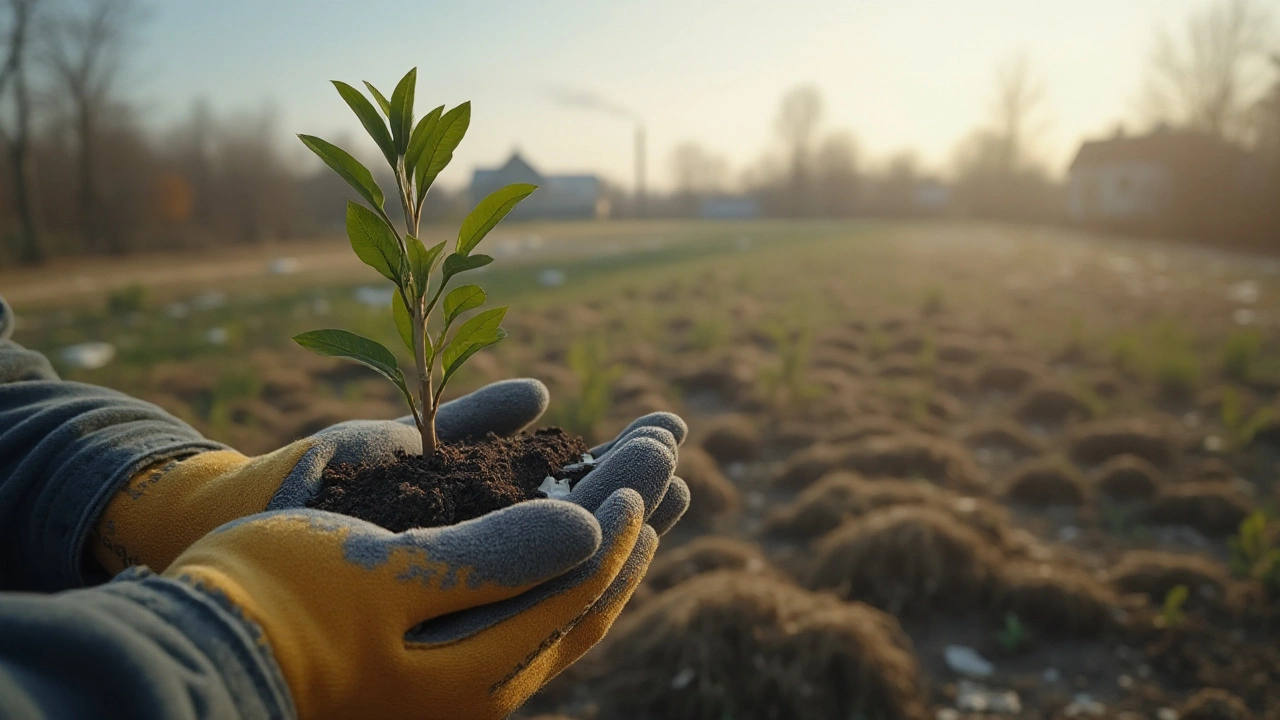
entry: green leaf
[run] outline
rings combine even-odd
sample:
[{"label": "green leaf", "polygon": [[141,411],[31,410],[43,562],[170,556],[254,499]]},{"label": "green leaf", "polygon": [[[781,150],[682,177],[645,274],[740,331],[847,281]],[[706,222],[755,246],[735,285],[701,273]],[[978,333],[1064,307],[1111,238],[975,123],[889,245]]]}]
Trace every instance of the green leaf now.
[{"label": "green leaf", "polygon": [[390,105],[385,97],[377,88],[367,81],[363,82],[375,99],[383,113],[389,117],[390,117]]},{"label": "green leaf", "polygon": [[395,148],[390,134],[386,125],[378,112],[365,96],[353,87],[340,81],[332,81],[342,97],[360,120],[366,130],[381,150],[390,164],[394,167],[396,160]]},{"label": "green leaf", "polygon": [[475,269],[490,264],[494,259],[490,256],[480,254],[467,256],[454,253],[446,257],[443,264],[442,277],[442,283],[447,283],[451,277],[457,274]]},{"label": "green leaf", "polygon": [[465,256],[521,201],[530,195],[538,186],[526,183],[517,183],[508,185],[492,193],[478,203],[461,225],[455,252]]},{"label": "green leaf", "polygon": [[446,325],[451,324],[458,315],[469,310],[477,308],[484,304],[487,298],[486,294],[479,285],[467,285],[452,290],[446,295],[443,306],[446,317],[445,321]]},{"label": "green leaf", "polygon": [[499,327],[507,309],[507,305],[482,312],[471,318],[460,327],[443,352],[442,367],[444,372],[443,379],[447,380],[469,357],[479,350],[496,343],[506,336],[506,331]]},{"label": "green leaf", "polygon": [[384,207],[384,197],[380,188],[374,180],[369,170],[347,152],[336,146],[318,137],[299,134],[299,139],[372,205],[380,209]]},{"label": "green leaf", "polygon": [[465,102],[443,114],[432,129],[426,141],[421,155],[415,164],[415,179],[417,186],[417,201],[420,206],[429,188],[441,171],[446,167],[453,157],[453,153],[465,135],[470,123],[470,102]]},{"label": "green leaf", "polygon": [[440,120],[445,106],[441,105],[431,111],[419,120],[412,132],[405,156],[407,171],[412,174],[422,154],[431,133]]},{"label": "green leaf", "polygon": [[404,154],[408,145],[412,123],[413,108],[416,80],[416,68],[413,68],[403,77],[394,90],[391,98],[388,116],[390,120],[393,142],[397,155]]},{"label": "green leaf", "polygon": [[293,337],[294,341],[300,345],[322,355],[352,360],[374,370],[395,384],[401,390],[412,407],[414,402],[406,386],[403,374],[399,368],[395,356],[384,346],[372,340],[347,331],[334,329],[325,329],[306,332]]},{"label": "green leaf", "polygon": [[413,323],[402,294],[398,290],[392,301],[392,313],[394,322],[401,339],[405,346],[410,352],[414,352],[413,333]]},{"label": "green leaf", "polygon": [[443,241],[429,248],[425,247],[421,240],[409,235],[406,240],[408,251],[410,266],[414,276],[416,294],[419,300],[427,291],[431,274],[439,262],[445,243]]},{"label": "green leaf", "polygon": [[401,274],[402,260],[399,244],[393,231],[378,215],[359,204],[348,201],[346,220],[346,229],[353,251],[362,261],[399,286]]}]

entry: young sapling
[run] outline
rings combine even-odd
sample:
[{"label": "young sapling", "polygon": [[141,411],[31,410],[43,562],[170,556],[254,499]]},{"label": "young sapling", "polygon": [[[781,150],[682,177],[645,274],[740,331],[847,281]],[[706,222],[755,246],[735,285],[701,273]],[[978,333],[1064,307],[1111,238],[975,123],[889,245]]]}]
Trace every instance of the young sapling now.
[{"label": "young sapling", "polygon": [[507,185],[481,200],[464,220],[451,252],[443,241],[428,248],[418,236],[425,198],[434,180],[450,162],[470,123],[469,101],[446,111],[442,104],[414,122],[416,68],[405,74],[388,99],[371,84],[365,83],[377,106],[356,88],[339,81],[333,83],[343,99],[355,113],[393,171],[403,227],[398,227],[385,208],[385,196],[369,171],[349,153],[318,137],[300,134],[298,138],[354,189],[366,204],[347,201],[346,230],[355,255],[396,286],[390,310],[400,338],[415,360],[408,381],[392,351],[374,340],[340,329],[314,330],[293,337],[297,343],[320,354],[352,360],[369,367],[395,384],[408,404],[422,440],[423,456],[429,456],[439,447],[435,422],[445,385],[473,354],[502,340],[508,334],[500,326],[508,307],[498,307],[480,311],[449,332],[464,313],[482,308],[488,297],[478,284],[463,285],[446,291],[454,277],[490,264],[494,258],[473,252],[482,239],[537,186],[523,183]]}]

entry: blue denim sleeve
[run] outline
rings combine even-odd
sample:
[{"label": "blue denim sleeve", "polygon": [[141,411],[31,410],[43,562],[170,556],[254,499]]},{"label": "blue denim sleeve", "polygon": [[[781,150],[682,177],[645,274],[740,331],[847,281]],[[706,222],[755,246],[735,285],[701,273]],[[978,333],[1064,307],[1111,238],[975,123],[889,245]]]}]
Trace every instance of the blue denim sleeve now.
[{"label": "blue denim sleeve", "polygon": [[85,560],[84,543],[109,499],[134,473],[156,462],[226,447],[204,438],[193,428],[154,405],[102,387],[60,380],[45,357],[3,338],[8,311],[0,299],[0,589],[53,592],[105,581],[106,574]]},{"label": "blue denim sleeve", "polygon": [[223,600],[183,583],[139,569],[127,571],[103,586],[54,594],[0,593],[0,717],[17,719],[112,718],[183,720],[234,718],[294,718],[296,713],[286,684],[256,626],[242,617]]}]

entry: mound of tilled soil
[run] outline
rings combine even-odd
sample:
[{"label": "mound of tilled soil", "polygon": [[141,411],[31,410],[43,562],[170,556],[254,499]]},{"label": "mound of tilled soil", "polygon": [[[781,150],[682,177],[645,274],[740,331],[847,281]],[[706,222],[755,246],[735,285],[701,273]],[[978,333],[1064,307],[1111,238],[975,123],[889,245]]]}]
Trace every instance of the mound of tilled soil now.
[{"label": "mound of tilled soil", "polygon": [[918,614],[931,609],[967,610],[989,596],[1002,554],[987,538],[943,511],[934,508],[905,506],[883,509],[846,523],[824,537],[816,544],[814,565],[808,574],[808,586],[817,589],[831,589],[844,598],[866,602],[896,615]]},{"label": "mound of tilled soil", "polygon": [[1018,424],[1010,421],[999,421],[981,424],[965,430],[961,436],[961,441],[976,451],[984,451],[1012,459],[1023,459],[1040,455],[1045,451],[1044,443]]},{"label": "mound of tilled soil", "polygon": [[902,433],[893,435],[872,435],[854,443],[841,445],[820,443],[796,454],[775,473],[774,482],[777,486],[795,490],[802,489],[833,470],[850,470],[869,476],[927,480],[947,488],[976,493],[984,489],[984,475],[965,446],[949,440],[922,433]]},{"label": "mound of tilled soil", "polygon": [[1135,455],[1158,467],[1165,468],[1171,464],[1177,453],[1177,443],[1167,429],[1147,420],[1137,418],[1096,421],[1082,424],[1072,429],[1069,440],[1071,458],[1082,465],[1090,466],[1099,465],[1113,457],[1128,454]]},{"label": "mound of tilled soil", "polygon": [[1166,482],[1162,472],[1149,462],[1135,455],[1126,454],[1113,457],[1096,469],[1093,475],[1093,486],[1101,496],[1121,502],[1147,500],[1154,496]]},{"label": "mound of tilled soil", "polygon": [[1096,635],[1115,625],[1118,600],[1114,592],[1084,571],[1070,568],[1058,563],[1016,562],[1001,566],[997,583],[996,608],[1001,611],[1014,613],[1041,633],[1062,636]]},{"label": "mound of tilled soil", "polygon": [[1190,592],[1186,603],[1189,608],[1201,606],[1219,606],[1226,602],[1230,581],[1221,565],[1204,556],[1159,551],[1135,550],[1125,553],[1111,569],[1109,575],[1110,583],[1122,592],[1143,594],[1156,604],[1162,603],[1169,592],[1179,585],[1186,585]]},{"label": "mound of tilled soil", "polygon": [[761,436],[755,424],[750,418],[739,414],[729,414],[715,419],[706,426],[706,433],[701,442],[701,447],[719,462],[725,464],[737,461],[748,461],[756,458],[760,452]]},{"label": "mound of tilled soil", "polygon": [[1043,424],[1061,424],[1069,420],[1088,417],[1089,407],[1075,390],[1057,381],[1040,380],[1033,383],[1021,393],[1014,403],[1014,415],[1024,422]]},{"label": "mound of tilled soil", "polygon": [[980,532],[994,543],[1003,546],[1008,538],[1008,515],[1003,509],[986,501],[961,496],[927,483],[891,480],[867,480],[854,473],[840,471],[824,477],[800,493],[793,502],[773,511],[765,518],[764,529],[767,535],[794,540],[810,540],[825,534],[852,518],[858,518],[879,509],[894,506],[926,506],[940,510]]},{"label": "mound of tilled soil", "polygon": [[1085,503],[1088,489],[1078,470],[1060,457],[1044,457],[1023,461],[1010,470],[1003,484],[1003,495],[1012,502],[1032,506],[1078,506]]},{"label": "mound of tilled soil", "polygon": [[330,464],[322,477],[322,489],[307,507],[350,515],[398,533],[412,528],[451,525],[539,496],[538,489],[547,476],[565,478],[564,466],[580,461],[587,449],[582,438],[569,435],[558,428],[549,428],[503,438],[490,433],[487,437],[442,445],[430,456],[400,456],[395,463],[383,465]]},{"label": "mound of tilled soil", "polygon": [[1240,524],[1253,510],[1253,501],[1228,485],[1216,482],[1202,483],[1186,483],[1164,486],[1145,515],[1152,523],[1190,526],[1209,536],[1222,536],[1236,532]]},{"label": "mound of tilled soil", "polygon": [[[663,591],[700,575],[720,570],[730,570],[760,574],[773,572],[772,566],[757,545],[721,536],[702,536],[674,550],[659,554],[647,572],[644,581],[645,586],[654,591]],[[761,582],[782,582],[781,576],[761,578]]]},{"label": "mound of tilled soil", "polygon": [[690,491],[691,499],[689,508],[682,520],[686,525],[703,526],[711,522],[718,516],[735,512],[741,507],[740,492],[722,473],[715,459],[703,449],[695,446],[687,446],[681,449],[676,474],[686,481]]},{"label": "mound of tilled soil", "polygon": [[759,575],[720,571],[696,577],[657,596],[617,624],[609,635],[594,683],[602,717],[677,718],[692,720],[752,719],[883,718],[922,720],[931,717],[911,644],[893,618],[864,605],[846,603],[781,582],[761,582]]}]

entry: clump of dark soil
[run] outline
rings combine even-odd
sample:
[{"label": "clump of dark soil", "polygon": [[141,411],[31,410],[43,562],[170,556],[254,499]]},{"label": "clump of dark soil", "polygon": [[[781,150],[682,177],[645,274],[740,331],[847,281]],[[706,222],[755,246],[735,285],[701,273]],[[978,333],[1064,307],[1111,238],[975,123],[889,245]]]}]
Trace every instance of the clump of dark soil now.
[{"label": "clump of dark soil", "polygon": [[547,476],[565,478],[564,466],[579,462],[587,449],[581,437],[572,436],[555,427],[508,437],[494,435],[442,445],[430,456],[399,455],[395,463],[379,465],[330,464],[322,477],[322,489],[307,507],[349,515],[397,532],[419,527],[445,526],[472,519],[519,502],[539,497],[538,488]]},{"label": "clump of dark soil", "polygon": [[810,573],[808,585],[816,589],[831,589],[844,598],[867,602],[896,615],[919,613],[932,609],[965,610],[989,595],[1001,558],[999,550],[979,533],[948,514],[934,508],[905,506],[889,508],[871,513],[862,519],[849,521],[817,542],[815,563]]},{"label": "clump of dark soil", "polygon": [[1033,363],[1025,361],[1012,360],[995,363],[984,368],[978,375],[976,381],[976,388],[982,392],[1000,392],[1008,394],[1013,394],[1019,392],[1035,378],[1046,375],[1047,371],[1043,367]]},{"label": "clump of dark soil", "polygon": [[702,575],[657,596],[617,624],[605,640],[604,660],[599,665],[596,695],[601,703],[599,717],[639,717],[717,720],[724,718],[887,718],[921,720],[930,717],[922,679],[909,641],[894,618],[861,604],[843,603],[828,595],[813,594],[786,582],[761,582],[759,575],[726,571]]},{"label": "clump of dark soil", "polygon": [[982,474],[968,450],[955,442],[918,433],[871,437],[853,446],[841,459],[841,467],[871,476],[875,475],[911,479],[926,479],[946,487],[966,491],[979,491],[983,489]]},{"label": "clump of dark soil", "polygon": [[1004,495],[1014,502],[1031,506],[1080,506],[1086,501],[1087,488],[1078,471],[1060,457],[1048,457],[1024,461],[1011,470],[1004,486]]}]

